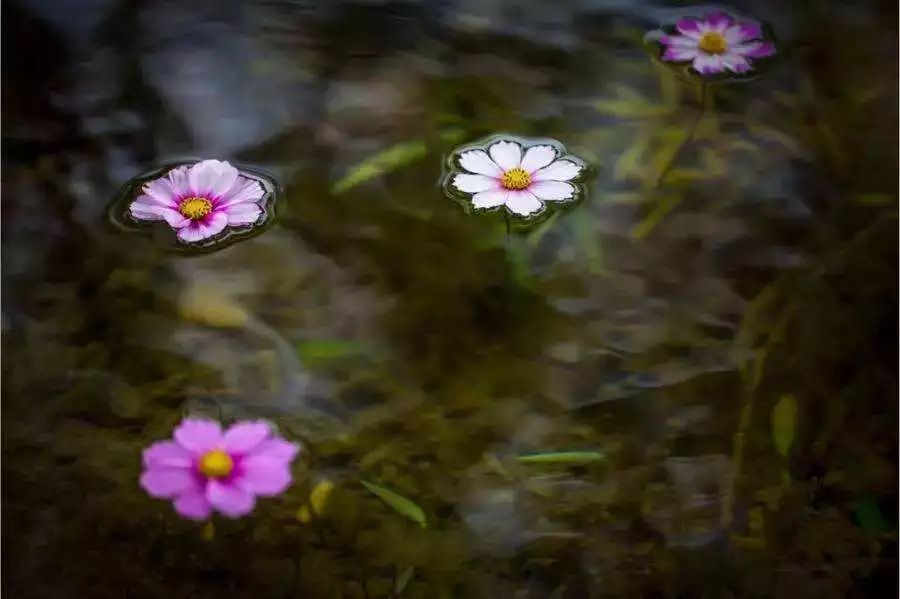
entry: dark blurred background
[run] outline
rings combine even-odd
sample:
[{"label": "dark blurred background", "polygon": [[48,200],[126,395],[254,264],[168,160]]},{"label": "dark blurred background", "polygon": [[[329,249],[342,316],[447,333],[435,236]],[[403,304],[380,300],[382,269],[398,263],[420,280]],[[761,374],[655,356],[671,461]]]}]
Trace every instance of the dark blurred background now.
[{"label": "dark blurred background", "polygon": [[[780,53],[752,81],[714,86],[696,133],[662,183],[657,184],[699,110],[697,84],[655,62],[642,45],[645,32],[697,5],[607,0],[384,2],[9,0],[3,3],[3,316],[3,590],[15,597],[451,597],[884,597],[897,595],[897,2],[741,2],[726,7],[766,22]],[[167,503],[147,497],[137,486],[141,448],[166,436],[186,412],[221,418],[267,417],[308,447],[291,491],[238,522],[216,520],[211,528],[179,520]],[[163,163],[215,157],[271,173],[281,186],[274,227],[256,237],[203,256],[172,252],[169,231],[120,231],[107,216],[122,185]],[[593,166],[588,195],[580,204],[507,237],[502,215],[467,215],[438,188],[445,156],[456,146],[496,132],[556,138]],[[367,493],[360,478],[385,485],[416,501],[429,517],[428,529],[407,521]],[[525,466],[516,455],[565,450],[598,450],[605,460],[588,464]]]}]

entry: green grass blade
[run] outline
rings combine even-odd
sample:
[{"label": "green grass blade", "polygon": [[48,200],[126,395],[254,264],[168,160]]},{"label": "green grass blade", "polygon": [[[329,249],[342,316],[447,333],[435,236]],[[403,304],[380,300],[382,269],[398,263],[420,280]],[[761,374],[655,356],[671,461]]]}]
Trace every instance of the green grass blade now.
[{"label": "green grass blade", "polygon": [[422,527],[426,527],[426,518],[423,510],[416,504],[412,501],[387,488],[364,481],[360,481],[367,489],[379,498],[386,504],[400,514],[421,525]]},{"label": "green grass blade", "polygon": [[553,452],[529,454],[518,456],[517,459],[520,463],[531,464],[580,464],[593,462],[603,460],[604,457],[602,453],[594,451],[568,451],[566,452]]}]

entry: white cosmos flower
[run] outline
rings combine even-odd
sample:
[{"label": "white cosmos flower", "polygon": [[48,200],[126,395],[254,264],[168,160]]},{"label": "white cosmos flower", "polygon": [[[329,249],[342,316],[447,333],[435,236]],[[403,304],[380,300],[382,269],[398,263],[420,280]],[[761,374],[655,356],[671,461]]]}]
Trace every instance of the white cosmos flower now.
[{"label": "white cosmos flower", "polygon": [[471,195],[472,204],[475,208],[484,209],[504,206],[510,212],[520,216],[534,215],[542,210],[546,201],[563,202],[576,199],[579,188],[572,182],[585,168],[577,158],[561,157],[556,147],[546,144],[532,145],[523,152],[523,146],[514,141],[502,140],[493,143],[486,150],[474,149],[461,152],[458,157],[458,165],[467,172],[452,175],[451,184],[456,190]]}]

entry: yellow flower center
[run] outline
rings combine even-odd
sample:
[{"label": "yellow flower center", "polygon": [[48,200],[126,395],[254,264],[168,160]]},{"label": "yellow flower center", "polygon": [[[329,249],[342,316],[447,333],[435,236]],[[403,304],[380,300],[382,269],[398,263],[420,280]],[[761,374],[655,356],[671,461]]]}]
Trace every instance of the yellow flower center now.
[{"label": "yellow flower center", "polygon": [[232,472],[234,465],[232,458],[226,452],[217,449],[208,452],[202,456],[199,465],[199,470],[206,476],[212,478],[219,478],[227,476]]},{"label": "yellow flower center", "polygon": [[208,215],[212,210],[212,204],[208,199],[201,197],[188,197],[181,201],[178,209],[182,215],[193,220],[198,220]]},{"label": "yellow flower center", "polygon": [[702,35],[698,44],[698,47],[705,52],[711,54],[721,54],[727,52],[727,42],[722,34],[715,32],[707,32]]},{"label": "yellow flower center", "polygon": [[531,176],[523,169],[517,167],[504,172],[501,178],[501,183],[504,188],[511,190],[519,190],[527,188],[531,183]]}]

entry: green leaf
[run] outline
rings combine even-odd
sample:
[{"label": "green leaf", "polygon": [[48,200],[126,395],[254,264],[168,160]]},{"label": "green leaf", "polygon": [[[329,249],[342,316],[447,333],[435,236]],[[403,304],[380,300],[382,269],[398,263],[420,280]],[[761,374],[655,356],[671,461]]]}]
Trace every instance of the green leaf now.
[{"label": "green leaf", "polygon": [[787,457],[794,439],[795,433],[795,425],[798,408],[796,399],[791,394],[785,394],[781,398],[772,411],[772,436],[777,450],[782,456]]},{"label": "green leaf", "polygon": [[860,528],[864,533],[872,535],[884,533],[890,529],[888,523],[882,514],[876,501],[871,496],[857,502],[855,512],[856,518]]},{"label": "green leaf", "polygon": [[341,194],[358,185],[373,178],[398,169],[423,158],[427,153],[427,147],[423,141],[412,141],[398,144],[369,157],[353,168],[342,178],[332,186],[332,193]]},{"label": "green leaf", "polygon": [[400,595],[405,588],[412,579],[415,571],[415,567],[407,567],[403,572],[398,578],[396,582],[394,591],[396,595]]},{"label": "green leaf", "polygon": [[316,340],[306,340],[302,341],[297,344],[297,352],[302,362],[321,362],[334,360],[365,353],[369,347],[365,344],[357,341],[334,339],[320,339]]},{"label": "green leaf", "polygon": [[360,481],[367,489],[379,498],[386,504],[400,514],[415,522],[419,523],[422,527],[426,527],[426,518],[422,509],[416,504],[410,500],[387,488],[364,481]]},{"label": "green leaf", "polygon": [[566,452],[550,452],[529,454],[518,456],[517,459],[520,463],[531,464],[580,464],[593,462],[603,460],[604,457],[602,453],[594,451],[568,451]]},{"label": "green leaf", "polygon": [[681,203],[682,199],[681,195],[670,195],[660,198],[655,208],[639,223],[634,226],[630,232],[631,238],[635,240],[641,240],[648,236],[661,221],[673,210]]},{"label": "green leaf", "polygon": [[889,194],[875,193],[862,193],[851,196],[852,201],[859,204],[873,206],[882,206],[893,205],[897,203],[897,201],[895,197]]}]

